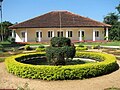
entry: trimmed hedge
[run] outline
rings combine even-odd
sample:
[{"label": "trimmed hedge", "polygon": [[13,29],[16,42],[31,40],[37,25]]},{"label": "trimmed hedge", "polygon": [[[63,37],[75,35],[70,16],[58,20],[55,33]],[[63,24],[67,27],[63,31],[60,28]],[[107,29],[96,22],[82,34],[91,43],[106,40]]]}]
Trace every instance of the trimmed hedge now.
[{"label": "trimmed hedge", "polygon": [[44,52],[46,48],[42,48],[38,47],[34,50],[37,52]]},{"label": "trimmed hedge", "polygon": [[67,46],[71,46],[71,40],[69,38],[63,37],[54,37],[49,41],[51,42],[51,46],[54,47],[60,47]]},{"label": "trimmed hedge", "polygon": [[85,46],[83,47],[76,47],[76,51],[82,51],[87,50],[89,49]]},{"label": "trimmed hedge", "polygon": [[40,65],[34,65],[24,64],[17,61],[22,60],[24,60],[33,57],[38,57],[46,55],[44,54],[46,53],[42,53],[26,54],[22,54],[13,56],[6,58],[5,62],[8,72],[9,72],[16,75],[21,77],[24,78],[40,79],[47,80],[59,80],[76,79],[81,79],[93,77],[103,75],[112,72],[117,69],[118,69],[118,65],[116,61],[116,59],[113,55],[100,53],[92,52],[77,52],[76,55],[78,57],[90,58],[95,59],[103,60],[102,62],[92,63],[76,65],[59,66]]}]

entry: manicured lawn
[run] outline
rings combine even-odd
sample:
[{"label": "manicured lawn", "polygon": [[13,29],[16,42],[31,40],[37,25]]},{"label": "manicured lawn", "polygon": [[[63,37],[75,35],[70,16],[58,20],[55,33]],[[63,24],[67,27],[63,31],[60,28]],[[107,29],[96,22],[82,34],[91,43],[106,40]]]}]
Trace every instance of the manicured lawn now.
[{"label": "manicured lawn", "polygon": [[75,43],[75,45],[80,45],[78,44],[85,45],[97,45],[110,46],[120,46],[120,41],[112,41],[110,42],[85,42]]}]

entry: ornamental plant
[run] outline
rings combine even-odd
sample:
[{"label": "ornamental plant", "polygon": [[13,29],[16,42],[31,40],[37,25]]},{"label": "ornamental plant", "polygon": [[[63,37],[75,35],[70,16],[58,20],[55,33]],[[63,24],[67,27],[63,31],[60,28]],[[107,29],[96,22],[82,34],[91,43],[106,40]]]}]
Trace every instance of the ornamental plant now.
[{"label": "ornamental plant", "polygon": [[50,42],[51,45],[50,46],[46,48],[46,52],[47,60],[50,65],[65,65],[67,60],[69,60],[70,57],[72,59],[75,55],[76,52],[75,47],[72,43],[71,45],[71,40],[69,38],[61,37],[53,37]]}]

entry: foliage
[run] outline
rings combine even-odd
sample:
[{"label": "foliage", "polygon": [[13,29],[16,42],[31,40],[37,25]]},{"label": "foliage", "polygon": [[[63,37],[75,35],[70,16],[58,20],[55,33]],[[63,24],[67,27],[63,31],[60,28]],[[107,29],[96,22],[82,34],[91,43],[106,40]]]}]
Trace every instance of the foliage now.
[{"label": "foliage", "polygon": [[0,62],[4,62],[5,60],[5,58],[0,58]]},{"label": "foliage", "polygon": [[80,44],[76,47],[76,51],[79,51],[88,50],[88,48],[82,44]]},{"label": "foliage", "polygon": [[65,45],[70,46],[71,44],[71,40],[69,38],[63,37],[53,37],[51,40],[51,46],[54,47],[58,47],[67,46]]},{"label": "foliage", "polygon": [[105,88],[104,90],[120,90],[120,88],[118,88],[113,86],[109,88]]},{"label": "foliage", "polygon": [[15,43],[15,38],[11,37],[9,37],[8,40],[9,42],[14,43]]},{"label": "foliage", "polygon": [[45,46],[41,44],[35,49],[37,52],[41,52],[45,51]]},{"label": "foliage", "polygon": [[119,14],[120,14],[120,3],[116,8]]},{"label": "foliage", "polygon": [[46,50],[46,55],[49,63],[53,65],[65,65],[67,60],[69,59],[67,58],[73,58],[75,56],[75,52],[76,52],[74,47],[72,46],[67,47],[69,46],[63,46],[65,47],[48,47]]},{"label": "foliage", "polygon": [[24,50],[31,50],[30,45],[25,45],[24,48]]},{"label": "foliage", "polygon": [[93,44],[92,49],[100,49],[100,45],[94,45]]},{"label": "foliage", "polygon": [[3,26],[2,30],[0,30],[1,31],[0,35],[0,39],[1,41],[3,36],[3,40],[7,40],[9,37],[9,35],[10,37],[12,32],[8,27],[14,24],[12,24],[12,23],[8,21],[4,21],[3,23],[2,21],[2,28]]},{"label": "foliage", "polygon": [[38,52],[42,52],[45,51],[45,48],[36,47],[38,48],[34,49]]},{"label": "foliage", "polygon": [[12,73],[23,78],[41,79],[44,80],[58,80],[77,79],[81,79],[93,77],[106,74],[112,72],[117,69],[118,69],[118,64],[117,66],[116,58],[112,55],[103,53],[89,52],[78,52],[77,51],[76,56],[87,58],[99,59],[103,60],[102,62],[92,63],[85,64],[79,65],[73,65],[61,66],[57,66],[41,65],[32,65],[24,64],[17,61],[22,60],[24,60],[28,58],[39,57],[44,55],[46,53],[38,53],[22,54],[13,56],[6,58],[5,62],[8,72]]},{"label": "foliage", "polygon": [[71,46],[71,40],[69,38],[61,37],[53,37],[51,40],[51,46],[46,48],[46,54],[48,61],[49,64],[56,65],[65,65],[66,64],[65,59],[68,60],[68,58],[73,58],[75,55],[75,51],[76,53],[75,48],[74,46]]},{"label": "foliage", "polygon": [[[111,41],[107,42],[80,42],[81,45],[82,44],[86,46],[96,45],[100,45],[103,46],[101,45],[106,46],[120,46],[120,41]],[[78,46],[79,44],[79,43],[77,43],[74,45]]]},{"label": "foliage", "polygon": [[4,49],[3,45],[0,44],[0,51],[3,51]]},{"label": "foliage", "polygon": [[89,49],[85,46],[83,47],[76,47],[76,51],[82,51],[87,50]]},{"label": "foliage", "polygon": [[37,47],[40,48],[45,48],[45,46],[41,44]]},{"label": "foliage", "polygon": [[111,29],[110,27],[109,30],[109,39],[112,40],[120,40],[120,23],[119,18],[120,20],[120,14],[119,16],[120,12],[120,3],[117,8],[116,6],[117,11],[118,9],[118,14],[114,13],[110,13],[106,16],[104,18],[104,23],[106,23],[112,25]]},{"label": "foliage", "polygon": [[78,47],[84,47],[84,45],[83,44],[79,44]]}]

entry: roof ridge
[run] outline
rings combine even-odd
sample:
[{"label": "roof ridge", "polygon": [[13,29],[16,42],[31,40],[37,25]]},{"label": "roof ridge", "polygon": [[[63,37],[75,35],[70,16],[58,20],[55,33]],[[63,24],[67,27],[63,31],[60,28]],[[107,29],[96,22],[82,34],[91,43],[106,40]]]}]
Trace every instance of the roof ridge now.
[{"label": "roof ridge", "polygon": [[[65,26],[67,27],[72,26],[79,27],[83,26],[86,27],[84,26],[101,27],[110,27],[111,25],[103,23],[104,22],[97,21],[93,19],[86,17],[80,15],[69,11],[67,10],[58,10],[54,11],[51,11],[35,17],[24,21],[19,23],[9,27],[12,28],[19,28],[19,27],[23,28],[24,26],[24,28],[31,27],[40,27],[38,28],[43,27],[57,27],[59,26],[58,21],[59,23],[58,18],[59,18],[58,16],[60,12],[63,13],[63,17],[64,17],[62,25],[63,27]],[[73,24],[73,21],[72,23],[71,18],[75,18],[74,17],[76,18],[77,22]]]}]

